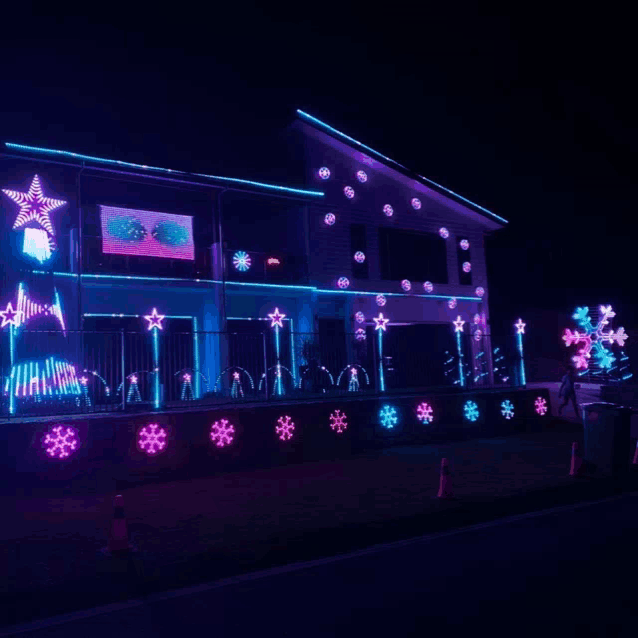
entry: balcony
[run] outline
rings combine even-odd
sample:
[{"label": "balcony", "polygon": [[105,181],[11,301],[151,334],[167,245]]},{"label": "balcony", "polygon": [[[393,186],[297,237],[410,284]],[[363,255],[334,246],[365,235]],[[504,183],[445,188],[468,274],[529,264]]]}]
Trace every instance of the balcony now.
[{"label": "balcony", "polygon": [[309,282],[308,263],[306,256],[277,253],[267,253],[237,249],[233,250],[224,250],[225,270],[227,280],[260,283],[299,284],[305,284]]}]

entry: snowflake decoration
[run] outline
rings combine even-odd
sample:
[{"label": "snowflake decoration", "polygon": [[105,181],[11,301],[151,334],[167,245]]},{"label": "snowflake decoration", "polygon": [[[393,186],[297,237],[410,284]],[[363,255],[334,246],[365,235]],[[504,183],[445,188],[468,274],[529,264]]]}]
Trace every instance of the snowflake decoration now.
[{"label": "snowflake decoration", "polygon": [[403,290],[407,292],[411,290],[411,283],[409,280],[405,279],[401,281],[401,286]]},{"label": "snowflake decoration", "polygon": [[353,198],[355,194],[355,192],[353,188],[349,186],[345,186],[344,188],[344,192],[345,196],[349,199]]},{"label": "snowflake decoration", "polygon": [[355,331],[355,339],[358,341],[362,341],[366,340],[366,332],[364,329],[360,328]]},{"label": "snowflake decoration", "polygon": [[479,410],[477,405],[474,401],[468,400],[464,405],[464,415],[467,420],[474,422],[479,418]]},{"label": "snowflake decoration", "polygon": [[146,452],[147,455],[152,456],[163,450],[166,446],[166,442],[167,434],[165,429],[156,424],[150,424],[140,429],[138,433],[138,448],[142,451]]},{"label": "snowflake decoration", "polygon": [[349,279],[346,277],[340,277],[338,280],[337,284],[339,288],[344,289],[348,288],[350,284]]},{"label": "snowflake decoration", "polygon": [[439,234],[442,238],[447,239],[449,236],[449,232],[447,228],[443,227],[439,229]]},{"label": "snowflake decoration", "polygon": [[210,439],[216,446],[220,448],[231,444],[233,441],[235,433],[235,429],[233,425],[229,424],[228,420],[222,418],[220,421],[216,422],[211,426]]},{"label": "snowflake decoration", "polygon": [[465,262],[462,264],[462,268],[465,273],[469,273],[471,270],[471,263],[469,262]]},{"label": "snowflake decoration", "polygon": [[535,401],[535,409],[538,415],[545,415],[548,409],[546,399],[542,397],[538,397]]},{"label": "snowflake decoration", "polygon": [[479,287],[476,288],[475,293],[478,297],[482,298],[484,296],[485,292],[484,288],[479,286]]},{"label": "snowflake decoration", "polygon": [[78,434],[75,429],[67,426],[60,425],[56,425],[45,436],[43,440],[43,446],[47,454],[51,458],[56,458],[61,459],[69,457],[79,446]]},{"label": "snowflake decoration", "polygon": [[362,183],[366,182],[368,178],[366,173],[362,170],[359,170],[356,174],[358,181]]},{"label": "snowflake decoration", "polygon": [[397,410],[392,406],[387,404],[382,407],[379,413],[379,417],[380,423],[384,428],[391,429],[397,424],[398,420]]},{"label": "snowflake decoration", "polygon": [[281,441],[289,440],[292,438],[295,427],[294,423],[289,416],[283,416],[278,418],[279,425],[275,428],[277,433]]},{"label": "snowflake decoration", "polygon": [[330,174],[330,170],[326,167],[321,167],[318,172],[319,177],[324,180],[329,178],[331,173]]},{"label": "snowflake decoration", "polygon": [[421,203],[420,199],[416,198],[414,198],[411,200],[411,204],[414,209],[417,210],[421,209],[422,204]]},{"label": "snowflake decoration", "polygon": [[433,420],[433,408],[427,402],[421,402],[417,407],[417,419],[423,423],[431,423]]},{"label": "snowflake decoration", "polygon": [[386,302],[386,299],[384,295],[377,295],[376,300],[377,305],[381,307],[385,306]]},{"label": "snowflake decoration", "polygon": [[466,239],[462,239],[460,242],[460,246],[462,250],[468,250],[470,245],[468,240]]},{"label": "snowflake decoration", "polygon": [[329,416],[331,422],[330,425],[331,428],[338,433],[341,433],[347,429],[347,416],[338,409]]},{"label": "snowflake decoration", "polygon": [[237,271],[244,272],[250,269],[251,263],[251,257],[244,251],[239,251],[234,254],[233,259],[233,265]]},{"label": "snowflake decoration", "polygon": [[457,302],[456,298],[450,298],[447,303],[448,307],[448,308],[452,309],[456,308],[457,304]]},{"label": "snowflake decoration", "polygon": [[355,318],[356,322],[360,324],[364,322],[365,320],[365,315],[360,311],[359,311],[355,313]]},{"label": "snowflake decoration", "polygon": [[508,420],[513,418],[514,414],[514,406],[510,400],[506,398],[501,404],[501,414]]},{"label": "snowflake decoration", "polygon": [[588,369],[589,365],[588,361],[593,353],[599,368],[611,369],[613,363],[616,359],[611,351],[603,346],[605,340],[613,346],[614,340],[621,348],[628,337],[622,326],[615,333],[612,329],[608,333],[603,332],[604,327],[609,324],[609,319],[615,316],[611,306],[600,306],[599,310],[601,317],[599,322],[594,326],[590,317],[588,307],[578,307],[573,317],[584,330],[582,334],[577,331],[572,332],[566,328],[562,338],[568,348],[573,344],[582,344],[582,348],[572,358],[578,368]]},{"label": "snowflake decoration", "polygon": [[482,331],[479,329],[477,329],[474,333],[474,337],[475,341],[480,342],[481,339],[483,335],[482,336]]},{"label": "snowflake decoration", "polygon": [[432,293],[434,289],[432,282],[427,281],[423,283],[423,285],[424,291],[427,293]]},{"label": "snowflake decoration", "polygon": [[365,255],[362,251],[358,251],[354,254],[354,258],[357,263],[363,263],[365,260]]},{"label": "snowflake decoration", "polygon": [[329,226],[334,225],[336,221],[336,216],[332,213],[327,213],[324,217],[324,223]]},{"label": "snowflake decoration", "polygon": [[479,314],[477,313],[475,313],[473,320],[474,324],[478,324],[477,325],[481,323],[481,318]]},{"label": "snowflake decoration", "polygon": [[390,204],[386,204],[385,206],[384,204],[383,210],[384,214],[388,217],[391,217],[393,214],[393,208]]}]

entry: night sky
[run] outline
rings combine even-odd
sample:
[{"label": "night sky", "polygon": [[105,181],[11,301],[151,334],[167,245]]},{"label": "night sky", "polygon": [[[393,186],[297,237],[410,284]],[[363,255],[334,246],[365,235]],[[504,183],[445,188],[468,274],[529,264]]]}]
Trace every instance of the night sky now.
[{"label": "night sky", "polygon": [[637,165],[632,35],[629,16],[579,13],[558,15],[555,5],[516,5],[507,16],[452,3],[446,14],[422,5],[390,3],[380,13],[373,3],[356,3],[351,9],[315,2],[302,15],[299,4],[225,9],[183,13],[178,3],[162,16],[157,3],[131,12],[130,5],[99,4],[97,18],[64,16],[60,3],[39,3],[18,16],[4,13],[0,46],[3,82],[0,139],[184,170],[289,183],[285,174],[285,146],[279,136],[299,107],[418,172],[462,194],[509,220],[511,225],[488,242],[492,316],[495,331],[520,315],[533,316],[536,308],[565,314],[565,325],[574,306],[612,303],[628,332],[638,323],[633,302],[635,224],[629,172]]}]

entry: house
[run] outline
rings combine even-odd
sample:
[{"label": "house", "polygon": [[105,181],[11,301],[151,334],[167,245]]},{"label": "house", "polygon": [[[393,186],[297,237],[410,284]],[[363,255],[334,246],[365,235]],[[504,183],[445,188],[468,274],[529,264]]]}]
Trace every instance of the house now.
[{"label": "house", "polygon": [[[19,414],[22,406],[62,403],[84,409],[150,403],[155,407],[225,395],[233,399],[264,394],[287,395],[335,391],[379,391],[441,385],[451,381],[444,373],[448,356],[460,342],[452,323],[463,329],[466,357],[484,354],[481,378],[492,379],[484,237],[507,224],[504,219],[411,171],[300,110],[288,138],[301,155],[306,184],[287,185],[201,174],[7,143],[0,159],[0,206],[3,213],[1,310],[2,332],[3,410]],[[465,382],[461,371],[455,382]]]}]

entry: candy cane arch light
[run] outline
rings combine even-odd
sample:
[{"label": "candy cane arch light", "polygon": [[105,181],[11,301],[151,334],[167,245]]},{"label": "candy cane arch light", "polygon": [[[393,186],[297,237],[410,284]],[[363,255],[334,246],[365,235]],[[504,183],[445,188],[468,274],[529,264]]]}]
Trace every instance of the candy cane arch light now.
[{"label": "candy cane arch light", "polygon": [[525,324],[520,317],[514,325],[517,331],[516,333],[517,343],[517,348],[520,356],[519,360],[520,372],[520,377],[521,385],[524,386],[526,385],[526,379],[524,362],[523,343],[523,336],[525,329],[526,324]]},{"label": "candy cane arch light", "polygon": [[147,329],[152,334],[153,352],[154,392],[154,407],[159,410],[160,404],[159,364],[159,331],[163,329],[162,322],[166,316],[158,314],[155,307],[149,315],[145,315],[144,318],[148,323]]},{"label": "candy cane arch light", "polygon": [[380,313],[379,316],[373,319],[378,336],[379,365],[379,377],[380,391],[385,392],[385,386],[383,370],[383,356],[382,352],[383,334],[386,330],[386,327],[389,321],[389,318],[384,318],[383,313]]},{"label": "candy cane arch light", "polygon": [[463,356],[461,338],[461,332],[463,332],[463,328],[465,321],[461,319],[460,314],[453,323],[455,331],[457,343],[458,360],[459,374],[459,383],[461,387],[465,387],[465,380],[463,368]]},{"label": "candy cane arch light", "polygon": [[281,396],[283,392],[281,377],[280,350],[279,335],[279,329],[283,327],[283,319],[287,316],[279,312],[278,308],[275,308],[274,312],[267,314],[271,321],[271,328],[274,328],[275,333],[276,365],[276,372],[275,391],[277,395]]}]

